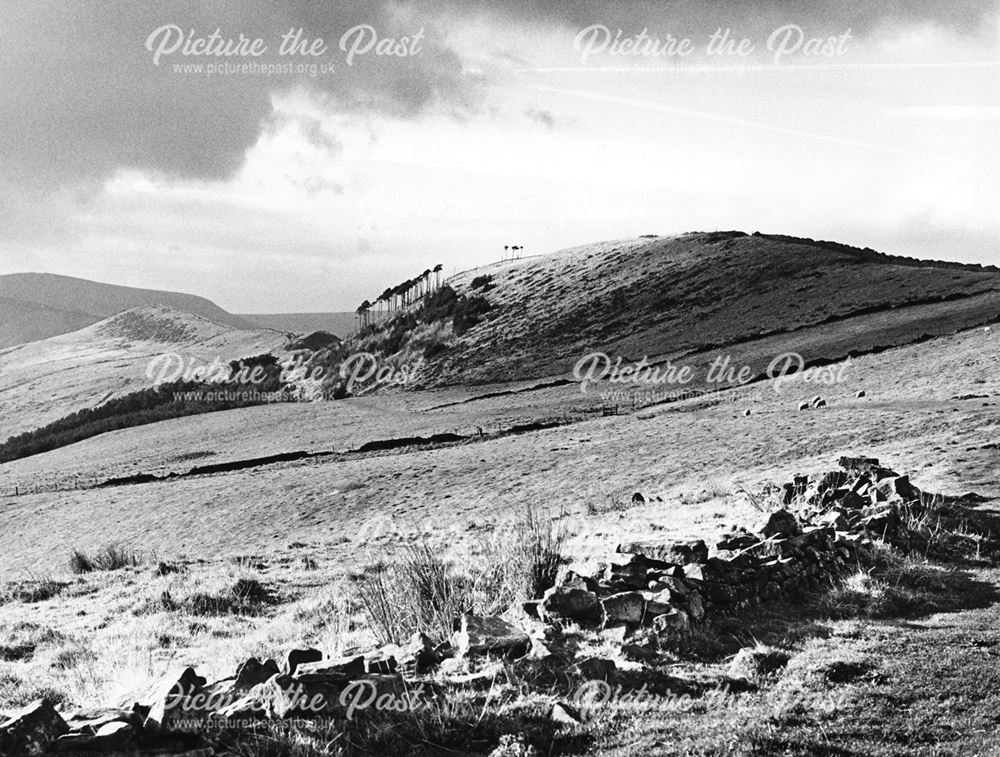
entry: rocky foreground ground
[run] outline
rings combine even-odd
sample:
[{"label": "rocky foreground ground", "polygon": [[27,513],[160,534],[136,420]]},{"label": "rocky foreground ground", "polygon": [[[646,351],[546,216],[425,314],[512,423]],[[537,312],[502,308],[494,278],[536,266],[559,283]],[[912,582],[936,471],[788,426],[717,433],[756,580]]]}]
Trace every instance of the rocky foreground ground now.
[{"label": "rocky foreground ground", "polygon": [[[920,615],[958,603],[989,604],[991,584],[954,569],[956,564],[988,571],[997,546],[990,536],[991,521],[974,494],[953,501],[929,495],[873,458],[846,458],[837,469],[751,494],[760,522],[732,529],[711,549],[702,541],[659,540],[618,544],[602,557],[566,564],[550,534],[532,543],[531,559],[518,562],[520,600],[486,615],[468,576],[445,566],[429,549],[413,548],[399,564],[375,566],[356,577],[359,601],[382,644],[340,649],[290,648],[277,658],[248,657],[226,676],[211,681],[188,665],[102,706],[75,710],[46,696],[28,703],[0,725],[0,752],[7,754],[245,754],[392,753],[521,755],[602,753],[765,754],[767,744],[791,754],[853,754],[853,747],[817,746],[805,724],[818,719],[844,726],[862,698],[888,686],[911,686],[897,662],[871,651],[830,660],[825,651],[836,647],[899,648],[904,658],[926,647],[926,637],[908,640],[873,623],[874,619]],[[985,736],[980,702],[956,702],[952,696],[932,715],[934,734],[894,735],[884,754],[949,753],[946,746]],[[244,608],[269,600],[263,585],[245,578],[229,596]],[[983,632],[946,656],[990,655],[998,640]],[[220,599],[207,594],[158,600],[195,610]],[[704,726],[722,719],[732,734],[705,732]],[[948,626],[932,625],[932,635],[951,637]],[[940,685],[944,690],[959,683],[953,670]],[[923,676],[940,661],[919,660]],[[940,732],[949,717],[956,722],[947,738]],[[935,697],[922,697],[911,707],[926,708]],[[154,570],[168,573],[176,567],[162,562]],[[984,624],[970,615],[962,624]],[[636,739],[632,753],[622,739]]]}]

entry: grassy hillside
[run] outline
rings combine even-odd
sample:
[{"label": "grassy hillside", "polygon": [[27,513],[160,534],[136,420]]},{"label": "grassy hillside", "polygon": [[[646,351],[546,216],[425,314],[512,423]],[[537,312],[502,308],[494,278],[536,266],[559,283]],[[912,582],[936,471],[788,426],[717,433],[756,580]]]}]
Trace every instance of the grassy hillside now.
[{"label": "grassy hillside", "polygon": [[[492,438],[450,446],[282,463],[242,471],[121,487],[0,498],[7,525],[0,546],[0,570],[46,570],[74,545],[94,549],[114,533],[118,518],[131,518],[130,538],[138,547],[201,556],[276,548],[295,541],[340,544],[372,517],[390,517],[419,530],[425,525],[476,536],[469,524],[510,514],[526,503],[576,515],[609,509],[604,526],[625,539],[656,538],[646,517],[668,521],[672,533],[708,537],[748,504],[737,496],[699,504],[703,489],[735,492],[740,485],[787,478],[790,472],[823,467],[841,455],[862,453],[900,462],[920,487],[956,495],[972,490],[989,497],[1000,496],[997,440],[1000,394],[992,336],[977,330],[859,358],[842,385],[822,390],[829,407],[797,413],[797,402],[816,393],[815,387],[796,383],[778,391],[767,382],[733,402],[694,400],[615,417],[590,416],[588,421],[523,435]],[[474,422],[490,429],[490,418],[503,420],[518,409],[510,397],[471,402],[440,411],[413,404],[423,393],[410,393],[406,401],[389,394],[328,403],[277,405],[182,418],[106,434],[69,447],[0,466],[0,494],[10,494],[14,485],[74,475],[81,478],[186,470],[196,465],[293,450],[349,449],[375,438],[468,429]],[[639,490],[649,501],[629,522],[621,522],[611,505]],[[548,402],[539,399],[534,412],[549,414]],[[563,386],[564,398],[579,398],[579,391]],[[530,395],[513,398],[527,406]]]},{"label": "grassy hillside", "polygon": [[133,288],[50,274],[25,273],[0,276],[0,348],[42,339],[78,330],[120,312],[140,307],[162,305],[185,311],[233,328],[246,329],[255,327],[250,322],[227,312],[205,298],[181,293]]},{"label": "grassy hillside", "polygon": [[[723,232],[600,243],[523,260],[491,265],[459,274],[447,282],[460,294],[486,297],[491,307],[486,317],[460,337],[443,328],[434,333],[434,358],[423,377],[426,384],[521,380],[565,373],[586,353],[601,351],[635,360],[717,349],[778,333],[794,332],[860,317],[890,317],[893,344],[907,343],[928,333],[925,323],[906,328],[910,315],[921,316],[921,307],[945,303],[933,320],[954,330],[990,320],[1000,311],[995,295],[1000,289],[1000,273],[994,269],[912,260],[834,244],[782,237]],[[863,320],[856,320],[850,329],[859,349],[872,346]],[[422,351],[428,344],[427,328],[411,335]],[[840,340],[850,351],[850,339]]]},{"label": "grassy hillside", "polygon": [[326,331],[343,338],[357,329],[357,315],[352,312],[323,312],[317,313],[244,314],[237,316],[258,327],[299,334],[306,334],[317,331]]},{"label": "grassy hillside", "polygon": [[110,399],[148,386],[152,383],[146,372],[152,358],[168,353],[179,355],[186,365],[210,363],[217,358],[222,362],[281,349],[285,335],[267,330],[238,330],[195,315],[160,306],[127,311],[75,332],[0,350],[0,435],[2,439],[43,425],[81,409],[98,405]]}]

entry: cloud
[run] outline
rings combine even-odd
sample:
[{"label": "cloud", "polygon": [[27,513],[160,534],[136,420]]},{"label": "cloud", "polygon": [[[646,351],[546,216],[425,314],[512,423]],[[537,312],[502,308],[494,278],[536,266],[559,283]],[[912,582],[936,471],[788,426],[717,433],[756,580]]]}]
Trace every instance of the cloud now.
[{"label": "cloud", "polygon": [[641,29],[645,26],[662,28],[675,34],[709,34],[718,27],[730,27],[743,33],[758,33],[788,23],[851,27],[859,37],[888,26],[931,23],[966,33],[980,32],[997,23],[997,0],[952,0],[945,4],[937,0],[883,0],[877,3],[852,0],[709,0],[673,0],[667,4],[659,0],[634,0],[620,3],[607,0],[508,0],[502,5],[503,12],[514,18],[585,26],[596,23]]},{"label": "cloud", "polygon": [[526,112],[526,116],[533,121],[543,126],[548,129],[554,128],[556,120],[554,114],[550,111],[531,107]]},{"label": "cloud", "polygon": [[[476,107],[478,83],[463,76],[461,58],[447,46],[434,18],[355,0],[334,3],[282,2],[217,3],[170,0],[152,5],[119,1],[71,6],[52,0],[17,4],[6,10],[0,57],[0,134],[0,174],[21,186],[47,188],[103,179],[118,169],[141,169],[179,179],[223,180],[236,174],[273,113],[273,94],[303,85],[340,112],[387,114],[399,118],[413,118],[438,105],[459,112]],[[278,63],[277,50],[282,34],[299,27],[307,38],[323,37],[331,49],[327,55],[316,60],[334,62],[335,71],[326,75],[181,73],[173,71],[173,63],[213,62],[221,59],[164,56],[156,66],[144,44],[154,30],[169,23],[204,37],[219,29],[223,38],[262,37],[270,49],[259,62]],[[360,56],[348,67],[337,44],[347,28],[367,23],[382,37],[414,36],[425,27],[420,53],[411,57]]]},{"label": "cloud", "polygon": [[929,105],[925,106],[911,106],[889,110],[888,115],[895,117],[914,119],[938,121],[952,121],[983,122],[1000,121],[1000,107],[996,106],[976,105]]}]

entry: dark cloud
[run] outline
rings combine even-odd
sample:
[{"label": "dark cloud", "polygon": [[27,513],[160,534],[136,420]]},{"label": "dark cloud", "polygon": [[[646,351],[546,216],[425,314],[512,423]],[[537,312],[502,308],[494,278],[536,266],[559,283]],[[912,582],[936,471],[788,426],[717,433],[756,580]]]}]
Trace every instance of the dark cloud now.
[{"label": "dark cloud", "polygon": [[[442,44],[431,17],[410,16],[360,0],[325,2],[242,3],[166,1],[153,4],[115,1],[82,5],[43,0],[17,3],[6,11],[0,56],[0,174],[22,186],[51,187],[100,179],[121,167],[141,168],[180,178],[223,179],[237,171],[273,113],[272,94],[298,86],[308,87],[341,112],[362,111],[412,117],[439,103],[459,111],[475,106],[474,84],[464,77],[458,56]],[[260,63],[291,62],[276,55],[282,33],[301,27],[308,38],[322,37],[332,49],[314,62],[334,62],[334,74],[216,75],[174,72],[173,63],[214,62],[218,59],[164,57],[157,67],[144,45],[151,32],[166,23],[206,36],[219,28],[223,37],[262,37],[270,48]],[[420,55],[408,58],[364,56],[347,67],[337,43],[344,32],[357,24],[370,24],[383,38],[417,34],[422,25],[425,29]]]},{"label": "dark cloud", "polygon": [[[459,55],[443,41],[448,28],[472,16],[488,18],[500,26],[520,21],[580,28],[595,23],[683,35],[711,33],[717,26],[729,26],[751,34],[786,23],[823,26],[832,33],[850,25],[857,39],[897,23],[934,22],[966,33],[981,29],[990,12],[997,13],[997,0],[884,0],[878,3],[853,0],[767,0],[753,3],[740,0],[509,0],[502,3],[465,0],[428,0],[419,6],[368,0],[252,0],[237,3],[218,0],[159,0],[155,3],[115,0],[98,3],[67,3],[60,0],[12,0],[5,4],[0,58],[0,175],[19,186],[49,188],[98,181],[120,167],[140,168],[179,178],[221,179],[234,175],[273,114],[272,95],[293,86],[305,86],[335,111],[385,114],[409,119],[438,106],[460,117],[474,111],[489,81],[467,74]],[[206,35],[218,28],[225,37],[263,37],[271,48],[265,60],[275,63],[277,42],[288,29],[302,27],[308,37],[322,37],[334,48],[326,58],[336,63],[336,73],[316,76],[206,75],[174,73],[172,63],[194,61],[175,55],[154,66],[144,43],[152,31],[165,23]],[[364,57],[348,68],[336,44],[345,30],[357,24],[371,24],[382,36],[401,37],[425,28],[421,54],[410,58]]]}]

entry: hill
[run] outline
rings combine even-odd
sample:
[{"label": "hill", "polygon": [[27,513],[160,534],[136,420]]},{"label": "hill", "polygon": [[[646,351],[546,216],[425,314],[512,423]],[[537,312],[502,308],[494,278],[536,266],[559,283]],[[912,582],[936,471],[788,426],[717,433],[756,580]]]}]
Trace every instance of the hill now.
[{"label": "hill", "polygon": [[992,320],[1000,310],[1000,274],[996,268],[909,259],[828,242],[737,232],[716,232],[600,243],[521,260],[494,264],[458,274],[446,282],[459,296],[485,298],[487,312],[459,336],[446,324],[392,323],[371,331],[365,345],[409,358],[418,352],[432,356],[420,379],[426,385],[512,381],[567,374],[581,357],[597,350],[629,360],[656,359],[714,351],[778,335],[797,335],[808,344],[811,330],[818,329],[831,348],[816,349],[816,357],[832,358],[954,331]]},{"label": "hill", "polygon": [[191,313],[231,328],[250,329],[255,327],[248,321],[229,313],[205,298],[182,293],[134,288],[51,274],[24,273],[0,276],[0,348],[12,346],[82,329],[114,314],[135,308],[161,305]]},{"label": "hill", "polygon": [[357,315],[352,312],[321,312],[317,313],[248,314],[240,314],[238,317],[247,321],[258,327],[272,329],[288,333],[305,334],[320,331],[325,331],[342,338],[354,332],[357,327]]},{"label": "hill", "polygon": [[83,408],[96,406],[111,398],[151,385],[147,370],[153,357],[171,355],[170,367],[205,365],[217,359],[222,362],[281,349],[285,336],[275,331],[232,328],[196,315],[164,306],[128,310],[74,332],[0,350],[0,434],[3,438],[38,427]]}]

